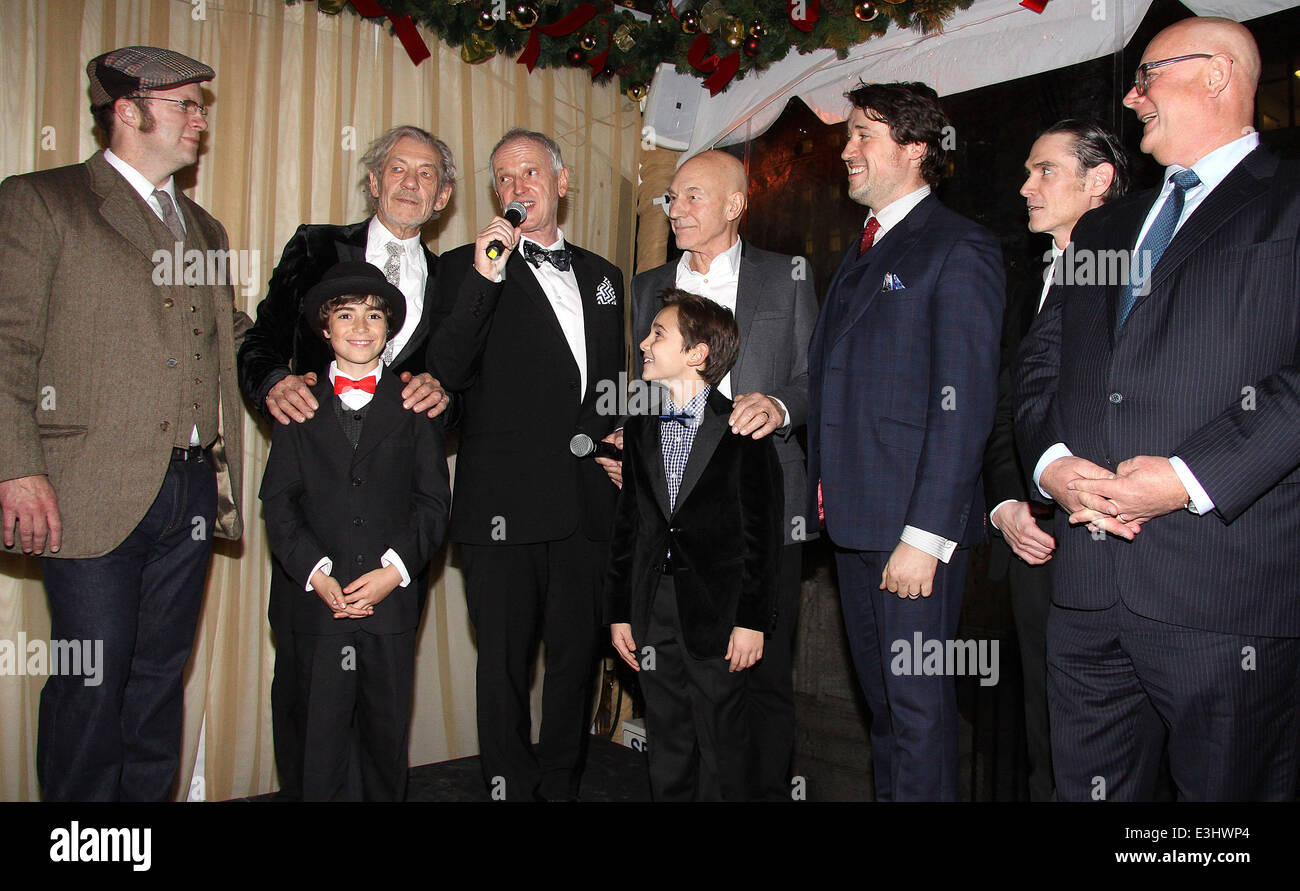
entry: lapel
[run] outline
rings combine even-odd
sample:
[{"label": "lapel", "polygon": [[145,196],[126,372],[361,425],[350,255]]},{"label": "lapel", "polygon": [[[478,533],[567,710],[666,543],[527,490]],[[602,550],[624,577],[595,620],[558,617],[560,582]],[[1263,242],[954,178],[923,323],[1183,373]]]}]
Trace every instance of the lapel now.
[{"label": "lapel", "polygon": [[660,434],[660,421],[653,415],[644,415],[639,443],[650,478],[651,486],[655,500],[663,516],[668,519],[671,514],[669,503]]},{"label": "lapel", "polygon": [[[925,230],[925,224],[939,200],[931,192],[862,257],[852,259],[850,269],[861,276],[861,285],[853,295],[843,295],[852,302],[841,318],[837,331],[829,333],[833,344],[844,337],[864,314],[880,293],[884,274],[895,268],[897,264],[917,243]],[[851,246],[850,251],[857,250]]]},{"label": "lapel", "polygon": [[673,515],[679,513],[725,433],[729,431],[728,420],[730,402],[713,387],[707,398],[702,420],[691,449],[676,500]]},{"label": "lapel", "polygon": [[[125,178],[104,159],[103,152],[98,152],[85,163],[89,173],[91,189],[104,199],[99,209],[101,215],[110,227],[116,231],[152,263],[154,254],[162,245],[147,216],[156,217],[156,215]],[[186,216],[187,225],[193,226],[193,216]]]},{"label": "lapel", "polygon": [[[534,274],[531,266],[523,258],[520,250],[515,250],[508,258],[505,271],[507,286],[511,283],[523,294],[526,301],[531,302],[538,313],[547,320],[547,324],[564,347],[564,354],[569,356],[576,371],[576,365],[572,358],[572,353],[551,303]],[[580,292],[583,286],[581,278],[578,278]],[[584,296],[584,322],[586,309]]]},{"label": "lapel", "polygon": [[731,389],[733,394],[746,391],[736,383],[742,379],[742,367],[745,363],[750,332],[759,299],[758,295],[761,287],[761,276],[756,263],[749,254],[747,242],[741,239],[741,253],[737,283],[735,315],[740,338],[738,357],[731,370]]},{"label": "lapel", "polygon": [[359,223],[348,226],[340,227],[335,243],[336,253],[336,262],[351,261],[365,261],[369,225],[371,217]]},{"label": "lapel", "polygon": [[[311,388],[319,407],[318,416],[325,415],[321,420],[322,425],[316,435],[326,440],[333,440],[338,447],[338,453],[344,454],[344,449],[350,448],[345,432],[339,422],[334,406],[335,396],[327,370],[320,375],[316,385]],[[335,451],[332,447],[328,454],[333,455]]]},{"label": "lapel", "polygon": [[[1117,210],[1114,221],[1107,226],[1107,230],[1117,233],[1117,239],[1110,246],[1121,251],[1133,251],[1141,227],[1153,204],[1159,197],[1159,190],[1152,190],[1150,198],[1142,197]],[[1108,311],[1106,318],[1110,320],[1110,346],[1114,346],[1120,294],[1123,290],[1123,285],[1117,281],[1105,285],[1103,292],[1106,298]],[[1063,262],[1069,261],[1072,254],[1073,241],[1068,247]]]},{"label": "lapel", "polygon": [[583,402],[596,397],[597,363],[602,337],[595,324],[599,310],[596,301],[596,290],[599,283],[597,278],[599,274],[592,256],[567,241],[565,243],[571,252],[571,267],[575,275],[582,305],[586,363],[587,365],[585,377],[587,385]]},{"label": "lapel", "polygon": [[352,458],[353,469],[390,434],[392,430],[402,419],[407,410],[402,407],[400,394],[401,388],[395,375],[386,369],[381,377],[367,412],[358,443]]}]

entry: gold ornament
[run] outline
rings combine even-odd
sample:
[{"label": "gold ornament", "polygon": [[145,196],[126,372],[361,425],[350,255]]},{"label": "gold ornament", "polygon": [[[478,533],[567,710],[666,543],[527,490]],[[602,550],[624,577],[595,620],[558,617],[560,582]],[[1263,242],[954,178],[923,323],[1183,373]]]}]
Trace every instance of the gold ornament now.
[{"label": "gold ornament", "polygon": [[724,38],[725,42],[732,47],[739,47],[745,38],[745,28],[740,19],[733,17],[729,17],[722,23],[720,32]]},{"label": "gold ornament", "polygon": [[461,57],[464,62],[471,64],[479,64],[492,58],[496,51],[495,45],[485,37],[477,33],[471,33],[461,48]]},{"label": "gold ornament", "polygon": [[865,23],[873,20],[878,16],[879,12],[872,2],[859,2],[854,7],[854,15],[860,21]]},{"label": "gold ornament", "polygon": [[640,102],[644,100],[648,93],[648,88],[646,84],[637,82],[629,86],[626,92],[627,97],[635,102]]},{"label": "gold ornament", "polygon": [[687,11],[682,14],[680,18],[680,25],[683,32],[687,34],[696,34],[700,29],[700,20],[698,14],[693,11]]},{"label": "gold ornament", "polygon": [[347,0],[318,0],[317,6],[320,13],[331,15],[339,15],[346,4]]},{"label": "gold ornament", "polygon": [[476,24],[479,29],[486,31],[492,30],[497,25],[497,20],[489,10],[483,10],[478,16],[476,20]]},{"label": "gold ornament", "polygon": [[761,39],[767,33],[761,20],[755,20],[749,24],[748,32],[749,36],[757,39]]},{"label": "gold ornament", "polygon": [[726,14],[721,0],[708,0],[700,7],[699,14],[700,29],[707,33],[714,33],[722,24]]},{"label": "gold ornament", "polygon": [[515,3],[508,15],[511,24],[517,28],[525,30],[530,29],[537,23],[539,16],[538,10],[531,3],[525,2]]},{"label": "gold ornament", "polygon": [[636,37],[641,27],[635,29],[630,25],[626,24],[622,24],[614,31],[613,38],[614,43],[621,52],[628,52],[636,45]]},{"label": "gold ornament", "polygon": [[597,38],[593,35],[589,33],[585,33],[579,36],[579,46],[586,52],[591,52],[596,48],[597,42]]}]

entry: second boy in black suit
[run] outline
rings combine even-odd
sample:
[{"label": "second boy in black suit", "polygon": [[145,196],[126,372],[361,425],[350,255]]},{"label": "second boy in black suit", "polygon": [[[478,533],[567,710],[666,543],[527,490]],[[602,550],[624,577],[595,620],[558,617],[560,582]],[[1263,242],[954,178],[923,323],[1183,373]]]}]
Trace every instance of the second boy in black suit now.
[{"label": "second boy in black suit", "polygon": [[[450,498],[441,424],[403,408],[400,381],[380,363],[380,355],[405,316],[402,294],[372,264],[349,261],[333,267],[308,294],[303,307],[337,357],[312,391],[321,410],[304,423],[277,426],[261,491],[272,551],[279,566],[296,587],[290,607],[297,662],[298,698],[304,712],[302,795],[305,800],[402,800],[405,791],[416,634],[422,601],[416,585],[443,537]],[[353,765],[359,768],[360,789],[352,784]]]},{"label": "second boy in black suit", "polygon": [[666,384],[671,396],[665,417],[630,417],[624,431],[623,477],[606,584],[606,613],[615,650],[639,675],[645,699],[651,786],[655,800],[742,800],[752,797],[749,676],[764,652],[764,635],[772,629],[783,524],[782,468],[772,438],[755,439],[728,429],[733,405],[715,388],[736,362],[739,334],[732,312],[705,298],[673,288],[642,343],[644,380]]}]

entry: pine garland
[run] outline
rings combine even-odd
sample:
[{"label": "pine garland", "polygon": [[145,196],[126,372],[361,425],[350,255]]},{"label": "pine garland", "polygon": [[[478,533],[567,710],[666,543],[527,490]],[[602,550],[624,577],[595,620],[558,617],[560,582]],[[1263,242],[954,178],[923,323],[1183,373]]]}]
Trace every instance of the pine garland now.
[{"label": "pine garland", "polygon": [[[689,4],[678,2],[675,14],[666,0],[472,0],[378,0],[386,12],[398,17],[407,15],[450,46],[459,47],[466,61],[482,61],[497,53],[513,56],[534,51],[536,67],[590,66],[593,78],[602,83],[615,76],[634,99],[644,94],[660,62],[673,62],[677,71],[699,77],[716,92],[732,79],[767,68],[794,50],[802,54],[829,47],[844,59],[852,47],[885,33],[890,25],[926,32],[938,30],[957,10],[969,7],[973,0],[830,0],[698,0]],[[567,34],[547,34],[547,27],[594,7],[594,16]],[[321,0],[321,11],[338,12],[339,0]],[[648,22],[631,14],[629,6],[654,17]],[[684,29],[693,17],[699,25],[692,33]],[[707,34],[707,48],[701,51],[700,34]],[[343,7],[359,15],[349,2]],[[523,4],[522,15],[511,15]],[[709,80],[721,65],[724,70]]]}]

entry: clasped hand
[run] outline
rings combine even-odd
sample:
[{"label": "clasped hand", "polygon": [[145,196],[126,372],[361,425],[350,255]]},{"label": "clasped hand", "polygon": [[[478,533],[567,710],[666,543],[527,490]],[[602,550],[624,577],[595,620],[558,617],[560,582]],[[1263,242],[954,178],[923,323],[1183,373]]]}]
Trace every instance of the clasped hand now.
[{"label": "clasped hand", "polygon": [[1040,477],[1040,485],[1064,509],[1068,511],[1071,524],[1083,524],[1132,541],[1147,521],[1183,508],[1188,503],[1188,494],[1168,458],[1140,455],[1128,459],[1119,464],[1114,473],[1086,459],[1075,456],[1062,457],[1049,464]]}]

